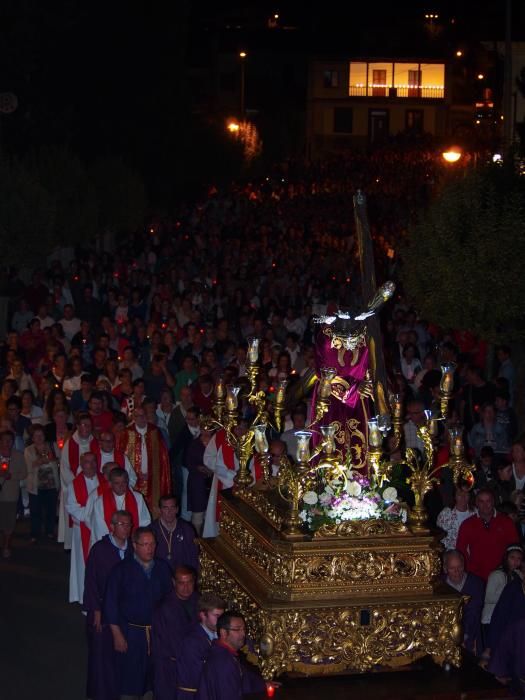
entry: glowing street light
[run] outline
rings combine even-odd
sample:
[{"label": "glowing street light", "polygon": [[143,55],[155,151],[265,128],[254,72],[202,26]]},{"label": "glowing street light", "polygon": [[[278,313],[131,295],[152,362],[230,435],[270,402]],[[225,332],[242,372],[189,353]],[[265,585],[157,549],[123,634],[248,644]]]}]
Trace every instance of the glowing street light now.
[{"label": "glowing street light", "polygon": [[453,164],[459,161],[462,156],[462,153],[460,149],[456,147],[451,147],[442,153],[442,158],[448,163]]},{"label": "glowing street light", "polygon": [[463,51],[459,50],[457,50],[456,53],[456,57],[462,57],[463,55]]},{"label": "glowing street light", "polygon": [[244,120],[245,116],[245,60],[248,54],[244,51],[240,51],[239,56],[241,60],[241,73],[240,96],[240,109],[241,119]]},{"label": "glowing street light", "polygon": [[227,128],[229,132],[233,134],[238,133],[240,129],[240,125],[236,122],[235,121],[231,121],[227,124]]},{"label": "glowing street light", "polygon": [[478,81],[479,80],[483,80],[485,76],[484,75],[483,73],[479,73],[477,76]]}]

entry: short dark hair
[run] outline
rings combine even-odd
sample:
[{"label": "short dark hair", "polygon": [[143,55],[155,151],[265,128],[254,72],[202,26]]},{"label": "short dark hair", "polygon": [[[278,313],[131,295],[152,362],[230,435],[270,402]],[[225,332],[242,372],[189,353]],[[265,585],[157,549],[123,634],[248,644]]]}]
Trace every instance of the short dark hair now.
[{"label": "short dark hair", "polygon": [[133,532],[132,537],[133,543],[137,543],[143,534],[152,534],[155,540],[156,540],[155,534],[151,527],[147,526],[141,526],[136,528]]},{"label": "short dark hair", "polygon": [[110,472],[109,477],[110,481],[113,477],[125,477],[129,484],[129,476],[126,470],[120,467],[113,467]]},{"label": "short dark hair", "polygon": [[225,602],[222,598],[217,595],[213,593],[205,593],[200,596],[198,603],[198,612],[209,612],[215,609],[220,609],[225,610],[226,606]]},{"label": "short dark hair", "polygon": [[179,502],[178,497],[174,494],[165,494],[160,497],[158,503],[160,509],[165,501],[171,501],[171,500],[175,501],[176,505],[179,506]]},{"label": "short dark hair", "polygon": [[217,633],[218,635],[221,629],[228,630],[230,627],[232,619],[241,619],[245,625],[246,621],[244,617],[240,612],[233,610],[228,610],[223,613],[217,620]]}]

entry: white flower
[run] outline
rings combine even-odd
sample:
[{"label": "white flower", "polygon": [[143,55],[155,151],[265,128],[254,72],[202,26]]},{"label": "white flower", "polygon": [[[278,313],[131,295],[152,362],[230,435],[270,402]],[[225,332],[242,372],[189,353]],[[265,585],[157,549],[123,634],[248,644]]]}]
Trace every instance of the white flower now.
[{"label": "white flower", "polygon": [[398,496],[397,490],[393,487],[387,487],[383,492],[383,499],[388,502],[397,502],[397,498]]},{"label": "white flower", "polygon": [[406,523],[407,522],[408,514],[407,510],[404,508],[400,511],[402,523]]},{"label": "white flower", "polygon": [[308,505],[313,505],[317,504],[318,500],[318,496],[316,492],[312,491],[307,491],[303,496],[303,502],[307,504]]},{"label": "white flower", "polygon": [[319,496],[319,501],[322,506],[326,506],[326,505],[330,504],[331,501],[333,496],[332,495],[325,492]]},{"label": "white flower", "polygon": [[308,521],[307,520],[307,512],[304,510],[299,512],[299,518],[304,522]]},{"label": "white flower", "polygon": [[357,497],[361,494],[362,488],[360,484],[356,481],[352,481],[347,484],[346,492],[351,496],[356,497]]}]

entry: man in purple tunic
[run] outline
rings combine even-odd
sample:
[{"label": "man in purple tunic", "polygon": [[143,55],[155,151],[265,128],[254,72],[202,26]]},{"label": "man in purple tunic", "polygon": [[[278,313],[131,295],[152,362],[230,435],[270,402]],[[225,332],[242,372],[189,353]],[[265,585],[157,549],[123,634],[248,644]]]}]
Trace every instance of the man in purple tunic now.
[{"label": "man in purple tunic", "polygon": [[153,522],[151,526],[157,541],[156,558],[165,560],[174,572],[178,565],[191,567],[197,574],[199,570],[198,548],[195,541],[196,535],[192,525],[177,517],[179,512],[179,505],[175,494],[163,495],[159,500],[160,517]]},{"label": "man in purple tunic", "polygon": [[246,627],[245,620],[241,613],[233,611],[227,611],[217,620],[217,629],[218,639],[213,642],[205,662],[201,678],[195,700],[240,700],[244,693],[262,692],[266,689],[266,685],[262,677],[240,662],[239,651],[244,645],[246,636]]},{"label": "man in purple tunic", "polygon": [[481,633],[481,614],[484,602],[485,585],[482,579],[465,571],[465,564],[463,555],[458,550],[449,550],[444,555],[443,566],[447,584],[455,590],[462,594],[470,597],[469,601],[465,604],[463,614],[463,647],[477,656],[481,656],[483,649]]},{"label": "man in purple tunic", "polygon": [[156,700],[175,700],[177,689],[177,669],[176,662],[182,647],[182,641],[190,629],[198,620],[197,606],[198,596],[195,591],[195,573],[193,569],[186,566],[177,566],[173,575],[173,586],[172,590],[155,610],[153,618],[152,633],[152,648],[154,667],[154,694]]},{"label": "man in purple tunic", "polygon": [[103,610],[104,619],[110,626],[117,659],[118,694],[127,698],[140,698],[152,689],[153,681],[151,649],[151,632],[154,609],[172,589],[171,570],[163,560],[155,559],[155,537],[150,528],[140,527],[133,531],[133,556],[125,559],[115,566],[108,578]]},{"label": "man in purple tunic", "polygon": [[198,605],[199,623],[193,624],[182,642],[181,649],[177,657],[177,700],[194,700],[199,684],[204,662],[210,650],[212,643],[217,637],[217,620],[225,612],[225,604],[223,600],[214,594],[210,593],[200,596]]},{"label": "man in purple tunic", "polygon": [[124,559],[132,555],[132,547],[128,540],[131,532],[132,517],[129,512],[122,510],[114,513],[111,519],[110,534],[106,535],[91,548],[86,565],[83,608],[86,613],[86,625],[88,648],[87,695],[91,700],[118,700],[119,695],[117,687],[116,661],[112,635],[109,626],[102,621],[102,610],[104,595],[108,578],[113,568]]}]

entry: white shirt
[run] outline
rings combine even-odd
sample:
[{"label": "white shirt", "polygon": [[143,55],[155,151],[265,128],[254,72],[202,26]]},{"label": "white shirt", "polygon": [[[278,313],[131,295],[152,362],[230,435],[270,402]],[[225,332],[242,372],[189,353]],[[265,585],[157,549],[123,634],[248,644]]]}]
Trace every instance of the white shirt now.
[{"label": "white shirt", "polygon": [[512,465],[513,469],[513,473],[516,485],[516,490],[521,490],[524,488],[525,484],[525,475],[522,477],[518,477],[516,473],[515,465],[514,464]]},{"label": "white shirt", "polygon": [[[128,475],[129,479],[129,487],[132,488],[135,486],[137,480],[137,476],[135,471],[132,467],[127,455],[124,455],[124,461],[125,469]],[[100,451],[101,461],[101,466],[100,464],[101,471],[106,463],[111,462],[115,462],[114,455],[114,450],[110,452],[106,452],[102,450]]]}]

